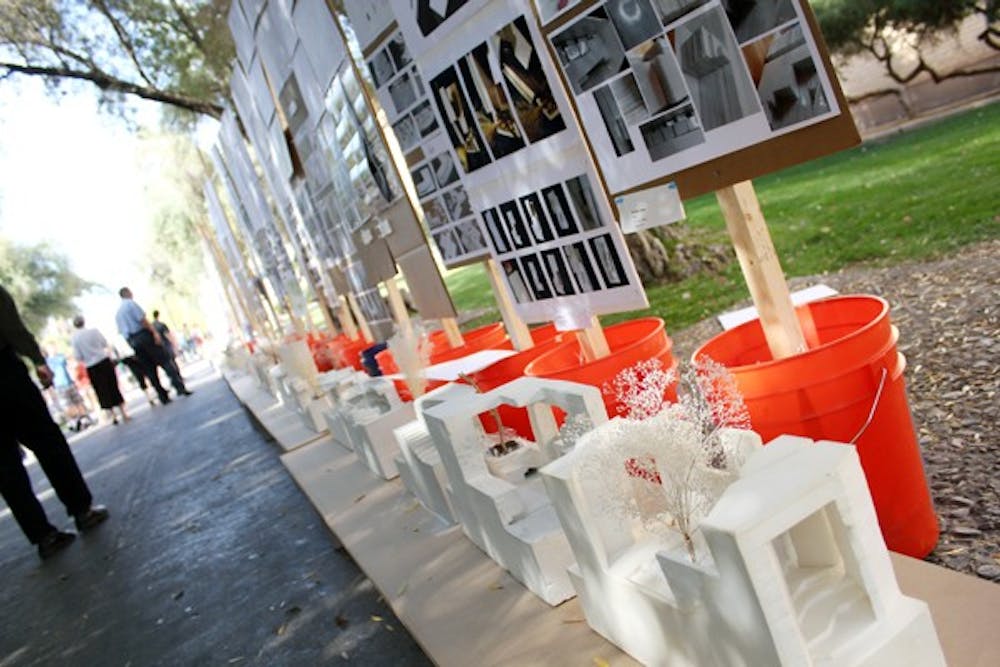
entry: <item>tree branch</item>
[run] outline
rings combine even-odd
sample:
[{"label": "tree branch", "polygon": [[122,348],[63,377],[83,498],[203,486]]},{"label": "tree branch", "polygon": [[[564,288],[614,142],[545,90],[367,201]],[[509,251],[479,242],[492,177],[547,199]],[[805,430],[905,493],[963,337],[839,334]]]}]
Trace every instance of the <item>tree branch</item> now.
[{"label": "tree branch", "polygon": [[178,4],[176,0],[170,0],[170,5],[178,19],[184,28],[184,30],[191,42],[203,53],[205,52],[204,45],[204,40],[189,16],[183,10]]},{"label": "tree branch", "polygon": [[6,70],[7,74],[14,73],[52,78],[80,80],[92,83],[103,91],[117,92],[132,95],[149,100],[167,104],[199,114],[220,118],[224,109],[216,104],[177,93],[157,89],[151,86],[143,86],[119,79],[100,71],[81,71],[68,68],[26,65],[14,63],[0,62],[0,69]]},{"label": "tree branch", "polygon": [[148,86],[154,87],[155,85],[148,75],[140,62],[132,41],[124,27],[121,23],[112,13],[104,0],[91,0],[96,9],[107,19],[112,26],[117,36],[120,43],[132,62],[141,78],[145,81]]}]

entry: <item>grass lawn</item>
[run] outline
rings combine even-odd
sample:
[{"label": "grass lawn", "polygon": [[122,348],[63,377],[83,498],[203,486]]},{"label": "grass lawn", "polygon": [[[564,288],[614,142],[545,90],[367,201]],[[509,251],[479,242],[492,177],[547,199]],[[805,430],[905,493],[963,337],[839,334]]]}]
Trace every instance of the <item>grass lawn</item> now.
[{"label": "grass lawn", "polygon": [[[859,263],[882,265],[943,255],[961,246],[1000,235],[1000,102],[846,151],[755,180],[755,187],[785,273],[789,277],[819,274]],[[650,309],[601,317],[606,324],[645,315],[664,317],[669,329],[678,330],[716,313],[749,296],[736,259],[722,275],[702,275],[671,285],[647,287]],[[449,272],[445,279],[458,310],[496,307],[484,268],[476,265]],[[713,194],[685,202],[688,218],[683,224],[691,241],[728,243],[728,234]],[[497,320],[496,313],[477,322]]]}]

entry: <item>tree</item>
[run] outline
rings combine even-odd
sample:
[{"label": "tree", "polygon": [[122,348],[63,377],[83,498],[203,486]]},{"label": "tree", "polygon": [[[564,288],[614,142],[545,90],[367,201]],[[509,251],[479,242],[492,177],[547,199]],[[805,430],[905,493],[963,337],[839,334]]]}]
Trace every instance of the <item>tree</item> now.
[{"label": "tree", "polygon": [[[974,76],[1000,71],[1000,65],[975,66],[943,71],[925,58],[924,49],[955,32],[960,23],[972,16],[982,20],[983,28],[979,35],[980,41],[991,49],[1000,50],[1000,2],[996,0],[813,0],[812,4],[831,50],[842,55],[866,53],[882,63],[888,75],[901,87],[926,74],[936,83],[949,79]],[[851,102],[890,94],[902,98],[898,88],[888,88],[869,92]]]},{"label": "tree", "polygon": [[107,101],[131,95],[161,103],[181,112],[180,118],[204,115],[220,118],[227,93],[234,51],[226,19],[231,0],[0,0],[0,80],[16,74],[44,77],[56,87],[71,81],[87,82],[97,86]]},{"label": "tree", "polygon": [[205,173],[195,145],[189,136],[174,134],[143,135],[142,169],[151,176],[146,185],[146,192],[154,211],[144,264],[148,267],[150,284],[153,289],[152,299],[161,304],[162,309],[169,308],[172,317],[192,318],[205,277],[201,239],[195,221],[204,216],[205,205],[201,185],[204,181]]},{"label": "tree", "polygon": [[54,251],[46,244],[20,245],[0,238],[0,281],[11,294],[18,305],[19,311],[28,329],[36,333],[40,332],[50,317],[67,317],[76,312],[72,301],[92,285],[77,275],[70,269],[67,257]]}]

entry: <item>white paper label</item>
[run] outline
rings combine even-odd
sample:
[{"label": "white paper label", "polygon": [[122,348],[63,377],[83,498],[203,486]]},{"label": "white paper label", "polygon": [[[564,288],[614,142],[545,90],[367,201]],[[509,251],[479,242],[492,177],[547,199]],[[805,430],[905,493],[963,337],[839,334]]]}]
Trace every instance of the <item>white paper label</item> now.
[{"label": "white paper label", "polygon": [[615,202],[619,211],[621,228],[625,234],[677,222],[687,217],[675,182],[670,182],[664,185],[616,197]]},{"label": "white paper label", "polygon": [[360,235],[363,245],[369,245],[373,239],[373,235],[369,229],[366,228],[361,230]]},{"label": "white paper label", "polygon": [[385,238],[392,233],[392,228],[390,223],[387,219],[379,219],[376,225],[380,238]]}]

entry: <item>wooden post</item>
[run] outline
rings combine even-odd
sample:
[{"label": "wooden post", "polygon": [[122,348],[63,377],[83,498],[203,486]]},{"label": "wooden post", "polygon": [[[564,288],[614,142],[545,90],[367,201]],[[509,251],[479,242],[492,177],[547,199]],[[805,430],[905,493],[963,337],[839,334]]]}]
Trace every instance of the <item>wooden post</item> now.
[{"label": "wooden post", "polygon": [[748,287],[759,314],[765,336],[772,355],[776,359],[792,356],[808,348],[790,296],[789,290],[751,181],[745,181],[721,189],[716,193],[725,221]]},{"label": "wooden post", "polygon": [[441,318],[440,321],[447,340],[452,348],[457,348],[464,345],[464,340],[459,326],[455,318]]},{"label": "wooden post", "polygon": [[397,278],[394,276],[383,283],[387,289],[389,307],[393,314],[394,319],[404,336],[411,338],[413,337],[413,326],[407,309],[398,285]]},{"label": "wooden post", "polygon": [[344,333],[350,340],[357,340],[359,335],[359,331],[348,303],[344,296],[338,296],[337,300],[341,326]]},{"label": "wooden post", "polygon": [[610,350],[602,328],[598,319],[596,316],[592,316],[590,326],[577,332],[583,354],[587,361],[593,361],[610,355]]},{"label": "wooden post", "polygon": [[353,293],[348,293],[347,298],[350,308],[359,327],[364,340],[368,342],[373,342],[374,338],[369,325],[362,312],[355,296]]},{"label": "wooden post", "polygon": [[485,261],[485,266],[495,298],[500,310],[501,316],[509,337],[513,344],[515,349],[519,351],[530,349],[534,344],[529,328],[517,313],[513,302],[502,278],[499,265],[494,259],[490,258]]}]

